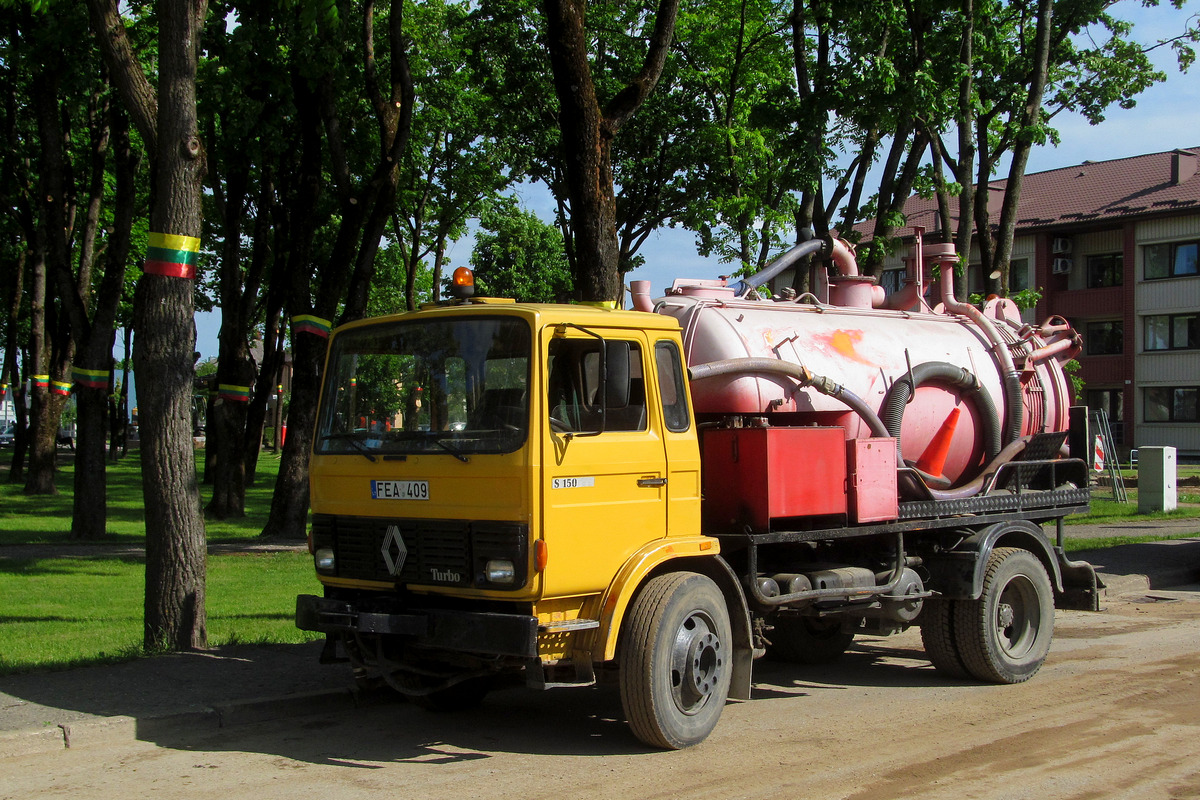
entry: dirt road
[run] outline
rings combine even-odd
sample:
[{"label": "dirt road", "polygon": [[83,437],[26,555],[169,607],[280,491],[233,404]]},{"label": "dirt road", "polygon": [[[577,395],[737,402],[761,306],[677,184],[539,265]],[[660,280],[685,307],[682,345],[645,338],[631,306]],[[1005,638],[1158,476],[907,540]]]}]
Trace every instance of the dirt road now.
[{"label": "dirt road", "polygon": [[1051,658],[1032,682],[1011,687],[950,682],[937,676],[924,658],[916,631],[889,638],[862,637],[842,661],[830,667],[804,668],[759,662],[754,701],[729,705],[714,735],[700,747],[678,752],[648,751],[631,738],[620,718],[618,694],[611,688],[536,693],[520,690],[494,693],[477,712],[434,716],[406,703],[227,730],[207,740],[172,734],[130,744],[88,747],[0,760],[0,798],[172,798],[365,797],[392,798],[721,798],[983,798],[1200,798],[1200,587],[1108,600],[1105,613],[1059,612]]}]

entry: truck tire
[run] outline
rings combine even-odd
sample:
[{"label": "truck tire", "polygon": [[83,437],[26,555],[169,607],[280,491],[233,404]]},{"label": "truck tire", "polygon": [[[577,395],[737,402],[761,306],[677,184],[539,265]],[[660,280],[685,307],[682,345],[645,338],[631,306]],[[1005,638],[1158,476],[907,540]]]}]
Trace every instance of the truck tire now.
[{"label": "truck tire", "polygon": [[1043,565],[1031,552],[1019,548],[997,548],[989,556],[980,599],[958,601],[953,622],[958,649],[964,665],[971,676],[984,681],[1009,684],[1020,683],[1032,677],[1042,665],[1049,650],[1053,632],[1054,617],[1053,590]]},{"label": "truck tire", "polygon": [[922,640],[926,654],[938,673],[949,678],[962,679],[971,677],[964,664],[959,652],[954,630],[954,618],[960,610],[955,606],[959,601],[947,599],[926,599],[919,621]]},{"label": "truck tire", "polygon": [[732,637],[728,611],[723,595],[711,578],[695,573],[681,572],[656,576],[643,587],[632,604],[624,622],[619,650],[620,688],[623,709],[634,736],[648,745],[668,749],[682,749],[702,742],[716,726],[728,695],[732,669]]},{"label": "truck tire", "polygon": [[841,620],[798,616],[780,616],[772,621],[774,629],[769,635],[771,643],[767,651],[772,658],[792,663],[813,665],[831,663],[840,658],[853,641],[854,634],[843,630]]}]

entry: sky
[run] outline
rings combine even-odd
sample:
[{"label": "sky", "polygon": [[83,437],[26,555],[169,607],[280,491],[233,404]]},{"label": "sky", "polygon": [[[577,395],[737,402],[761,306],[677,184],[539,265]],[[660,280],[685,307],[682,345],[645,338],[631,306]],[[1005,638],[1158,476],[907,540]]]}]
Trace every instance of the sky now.
[{"label": "sky", "polygon": [[[1133,109],[1111,109],[1103,122],[1094,127],[1078,115],[1060,114],[1052,124],[1060,132],[1061,142],[1057,147],[1049,145],[1032,150],[1026,174],[1065,167],[1088,161],[1104,161],[1175,149],[1200,147],[1200,63],[1183,75],[1178,72],[1173,52],[1164,46],[1151,54],[1156,64],[1168,77],[1139,96]],[[693,233],[680,228],[661,230],[650,237],[640,250],[646,265],[626,275],[626,281],[651,280],[653,297],[662,295],[676,277],[713,278],[730,270],[715,259],[697,255]],[[1179,11],[1164,1],[1159,7],[1145,8],[1139,0],[1120,0],[1111,11],[1121,17],[1135,22],[1134,37],[1142,43],[1178,35],[1189,17],[1200,14],[1200,0],[1187,0]],[[197,348],[204,358],[216,356],[220,312],[197,314]],[[553,203],[546,190],[535,186],[521,192],[522,203],[547,221],[553,219]],[[452,247],[448,255],[453,266],[467,265],[473,241],[466,236]],[[1001,165],[1000,177],[1006,175],[1007,163]]]}]

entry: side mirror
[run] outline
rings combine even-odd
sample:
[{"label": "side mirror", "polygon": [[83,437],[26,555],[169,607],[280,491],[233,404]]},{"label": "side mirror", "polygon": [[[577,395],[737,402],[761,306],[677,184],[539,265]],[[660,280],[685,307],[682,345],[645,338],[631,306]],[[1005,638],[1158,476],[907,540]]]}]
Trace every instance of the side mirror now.
[{"label": "side mirror", "polygon": [[605,366],[604,385],[605,408],[609,410],[624,409],[629,405],[631,381],[630,374],[631,350],[629,341],[610,340],[605,342],[604,362]]}]

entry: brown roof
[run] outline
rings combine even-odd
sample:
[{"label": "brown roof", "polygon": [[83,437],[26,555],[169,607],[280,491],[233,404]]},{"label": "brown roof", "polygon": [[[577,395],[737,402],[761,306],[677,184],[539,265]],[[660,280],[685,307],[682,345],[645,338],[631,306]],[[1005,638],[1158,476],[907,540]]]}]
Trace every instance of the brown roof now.
[{"label": "brown roof", "polygon": [[[1160,214],[1189,209],[1200,210],[1200,147],[1098,162],[1093,162],[1026,175],[1018,208],[1018,230],[1064,226]],[[936,199],[924,199],[914,196],[906,204],[907,226],[923,225],[930,231],[937,228]],[[1006,179],[989,183],[989,209],[992,225],[998,224]],[[869,235],[872,222],[860,228]]]}]

